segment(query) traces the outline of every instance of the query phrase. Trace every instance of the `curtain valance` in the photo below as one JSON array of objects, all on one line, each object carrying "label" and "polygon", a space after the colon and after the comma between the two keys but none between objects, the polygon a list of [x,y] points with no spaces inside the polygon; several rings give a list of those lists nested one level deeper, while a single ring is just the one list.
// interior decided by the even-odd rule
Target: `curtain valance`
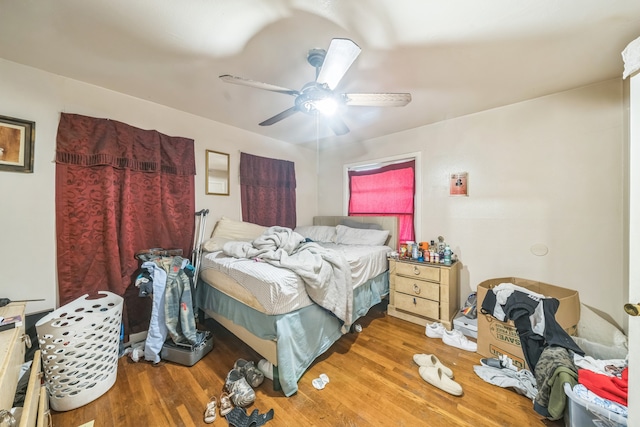
[{"label": "curtain valance", "polygon": [[[114,120],[89,117],[75,114],[62,113],[58,129],[56,157],[56,163],[83,166],[109,165],[115,168],[146,172],[161,172],[167,174],[187,176],[196,174],[194,153],[194,141],[188,138],[168,136],[154,130],[142,130]],[[93,144],[86,144],[90,140]]]},{"label": "curtain valance", "polygon": [[241,152],[240,171],[240,177],[242,184],[256,187],[277,188],[296,188],[295,169],[295,164],[290,161],[267,158],[253,155]]}]

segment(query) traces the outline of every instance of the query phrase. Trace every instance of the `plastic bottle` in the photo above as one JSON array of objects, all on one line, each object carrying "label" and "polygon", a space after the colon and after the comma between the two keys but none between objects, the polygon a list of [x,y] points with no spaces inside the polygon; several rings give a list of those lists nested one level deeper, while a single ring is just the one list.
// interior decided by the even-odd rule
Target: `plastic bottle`
[{"label": "plastic bottle", "polygon": [[445,246],[444,253],[444,264],[447,265],[451,265],[451,250],[448,244]]}]

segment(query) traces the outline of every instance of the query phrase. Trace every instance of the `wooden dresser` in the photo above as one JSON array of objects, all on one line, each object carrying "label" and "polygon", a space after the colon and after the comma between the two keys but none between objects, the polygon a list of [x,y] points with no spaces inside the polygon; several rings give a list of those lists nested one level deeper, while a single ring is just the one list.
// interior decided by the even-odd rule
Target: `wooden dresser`
[{"label": "wooden dresser", "polygon": [[459,303],[458,291],[460,262],[455,262],[450,266],[400,259],[401,260],[389,259],[390,273],[390,301],[388,307],[388,314],[423,326],[433,322],[440,322],[451,331],[453,319],[457,314]]},{"label": "wooden dresser", "polygon": [[[22,326],[0,332],[0,410],[5,409],[9,411],[12,407],[21,368],[25,360],[25,351],[29,340],[25,332],[25,313],[26,303],[13,303],[0,308],[0,316],[5,317],[21,315],[23,320]],[[50,425],[48,402],[48,396],[45,388],[41,383],[42,376],[40,352],[38,349],[34,355],[24,405],[20,419],[19,427],[44,426]]]}]

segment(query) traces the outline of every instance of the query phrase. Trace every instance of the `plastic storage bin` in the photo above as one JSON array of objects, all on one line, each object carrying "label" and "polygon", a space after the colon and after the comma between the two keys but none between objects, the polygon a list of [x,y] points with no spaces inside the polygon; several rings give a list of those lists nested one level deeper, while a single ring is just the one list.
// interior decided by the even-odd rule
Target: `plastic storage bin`
[{"label": "plastic storage bin", "polygon": [[119,354],[119,345],[123,300],[120,296],[102,290],[96,297],[88,298],[88,294],[65,305],[45,316],[35,324],[42,356],[45,384],[49,396],[51,408],[57,411],[68,411],[84,405],[98,398],[111,388],[116,379]]},{"label": "plastic storage bin", "polygon": [[603,427],[622,427],[627,426],[627,418],[585,400],[574,394],[570,385],[566,382],[564,385],[564,391],[568,398],[566,405],[564,417],[565,423],[565,427],[588,427],[592,426]]}]

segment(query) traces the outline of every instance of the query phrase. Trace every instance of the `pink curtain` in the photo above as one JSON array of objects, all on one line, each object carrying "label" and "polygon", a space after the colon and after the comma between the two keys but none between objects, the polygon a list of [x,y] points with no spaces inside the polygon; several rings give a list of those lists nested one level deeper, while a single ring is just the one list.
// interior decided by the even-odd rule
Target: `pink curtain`
[{"label": "pink curtain", "polygon": [[362,171],[348,171],[350,195],[348,214],[354,216],[398,216],[399,242],[415,240],[414,215],[415,173],[415,161],[411,161],[389,165],[377,169]]},{"label": "pink curtain", "polygon": [[292,228],[296,227],[296,193],[295,166],[293,162],[256,156],[241,152],[240,165],[240,173],[242,216],[244,221],[266,226],[272,226],[277,225]]},{"label": "pink curtain", "polygon": [[[149,304],[146,298],[139,298],[133,284],[140,263],[134,256],[136,252],[150,248],[182,248],[186,258],[190,258],[195,221],[195,203],[194,186],[195,164],[193,139],[170,137],[153,130],[142,130],[117,121],[62,113],[58,128],[56,152],[56,217],[58,284],[60,303],[65,304],[87,293],[106,290],[125,297],[125,321],[131,329],[126,333],[137,332],[136,324],[143,330],[149,319]],[[127,291],[136,297],[127,298]]]}]

